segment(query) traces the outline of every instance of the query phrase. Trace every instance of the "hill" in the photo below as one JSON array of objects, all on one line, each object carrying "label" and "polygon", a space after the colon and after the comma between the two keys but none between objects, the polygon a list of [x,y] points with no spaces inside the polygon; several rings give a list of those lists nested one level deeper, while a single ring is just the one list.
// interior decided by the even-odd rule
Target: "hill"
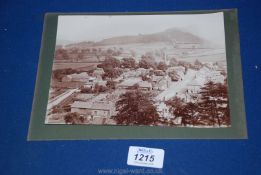
[{"label": "hill", "polygon": [[180,44],[187,43],[194,43],[198,44],[202,46],[207,44],[211,44],[207,41],[199,37],[188,32],[185,32],[175,28],[171,28],[161,32],[149,34],[143,34],[128,36],[121,36],[108,38],[97,42],[83,42],[74,44],[70,44],[70,46],[78,46],[82,47],[91,46],[115,45],[130,44],[144,44],[157,43],[159,42],[171,45],[178,43],[182,43]]}]

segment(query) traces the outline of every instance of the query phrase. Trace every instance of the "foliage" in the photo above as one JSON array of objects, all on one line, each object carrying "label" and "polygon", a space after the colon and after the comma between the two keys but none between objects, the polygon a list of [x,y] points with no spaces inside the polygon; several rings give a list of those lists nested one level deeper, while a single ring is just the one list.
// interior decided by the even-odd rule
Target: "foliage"
[{"label": "foliage", "polygon": [[174,70],[170,72],[169,71],[168,75],[171,79],[173,81],[178,81],[180,77],[176,71]]},{"label": "foliage", "polygon": [[67,50],[65,49],[60,48],[56,50],[55,53],[55,59],[60,60],[68,60],[69,59],[69,55]]},{"label": "foliage", "polygon": [[154,124],[158,121],[159,117],[159,116],[153,103],[152,99],[151,94],[142,92],[143,91],[138,90],[134,90],[132,91],[128,91],[124,94],[121,95],[119,101],[116,102],[116,109],[118,112],[116,116],[114,118],[117,122],[118,124],[137,125],[147,125]]},{"label": "foliage", "polygon": [[96,84],[95,84],[94,88],[84,87],[83,86],[80,90],[81,93],[96,93],[105,92],[109,89],[105,86],[100,85]]},{"label": "foliage", "polygon": [[105,86],[103,86],[101,85],[95,84],[93,91],[95,93],[105,92],[109,89]]},{"label": "foliage", "polygon": [[103,76],[103,79],[106,79],[107,77],[113,79],[111,78],[116,78],[120,76],[121,75],[123,71],[120,69],[121,63],[118,59],[111,57],[107,57],[104,62],[98,65],[97,66],[97,67],[102,68],[103,68],[104,72],[105,72]]},{"label": "foliage", "polygon": [[110,80],[108,82],[107,80],[106,86],[110,89],[115,89],[116,87],[116,83],[114,81]]},{"label": "foliage", "polygon": [[52,73],[52,78],[57,80],[60,81],[61,81],[64,76],[76,73],[78,73],[80,72],[74,69],[69,68],[67,69],[62,69],[54,70]]},{"label": "foliage", "polygon": [[166,71],[168,67],[166,64],[167,63],[161,62],[159,62],[157,66],[158,69],[164,71]]},{"label": "foliage", "polygon": [[156,64],[153,60],[149,60],[148,58],[143,56],[140,61],[139,63],[139,67],[142,68],[147,69],[151,68],[155,69],[156,65]]},{"label": "foliage", "polygon": [[76,113],[69,113],[64,116],[65,123],[68,124],[83,124],[84,122],[84,117],[80,116],[79,114],[75,112]]},{"label": "foliage", "polygon": [[207,118],[212,121],[212,125],[218,124],[219,126],[222,124],[228,125],[230,124],[229,115],[228,97],[227,86],[224,84],[218,83],[216,84],[210,81],[211,82],[206,83],[204,87],[202,88],[200,93],[201,95],[201,100],[199,104],[200,110],[200,111],[202,118]]},{"label": "foliage", "polygon": [[93,93],[92,88],[84,87],[83,86],[80,90],[81,93]]},{"label": "foliage", "polygon": [[104,73],[102,77],[104,78],[102,79],[110,78],[111,79],[119,77],[123,72],[122,69],[118,68],[106,67],[104,70],[105,73]]},{"label": "foliage", "polygon": [[121,63],[121,67],[126,68],[135,68],[136,67],[136,63],[134,58],[123,58]]},{"label": "foliage", "polygon": [[200,98],[199,101],[195,103],[191,102],[186,103],[181,99],[175,96],[173,99],[166,101],[166,105],[170,106],[170,112],[176,117],[182,117],[182,125],[188,125],[186,124],[195,125],[219,125],[217,126],[226,125],[230,125],[230,120],[228,100],[228,95],[227,88],[226,84],[209,82],[204,85],[201,89],[199,94]]}]

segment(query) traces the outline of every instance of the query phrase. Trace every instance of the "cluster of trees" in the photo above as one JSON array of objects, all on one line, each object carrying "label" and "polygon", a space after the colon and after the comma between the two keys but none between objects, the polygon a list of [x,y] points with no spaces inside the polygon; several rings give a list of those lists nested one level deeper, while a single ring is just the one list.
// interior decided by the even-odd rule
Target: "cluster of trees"
[{"label": "cluster of trees", "polygon": [[95,84],[94,88],[84,87],[83,86],[80,90],[81,93],[97,93],[106,92],[109,88],[108,87],[96,84]]},{"label": "cluster of trees", "polygon": [[69,55],[68,51],[67,50],[62,48],[59,48],[55,50],[55,54],[54,55],[55,59],[60,60],[68,60],[70,58]]},{"label": "cluster of trees", "polygon": [[77,73],[78,73],[80,72],[74,69],[68,68],[66,69],[62,69],[54,70],[52,73],[52,78],[58,81],[61,81],[64,76],[67,75]]},{"label": "cluster of trees", "polygon": [[100,67],[104,69],[117,68],[128,68],[132,69],[141,68],[149,69],[151,68],[165,71],[168,67],[164,62],[156,62],[154,57],[149,54],[147,54],[142,56],[140,61],[137,63],[134,58],[131,57],[127,58],[123,58],[121,61],[113,57],[113,55],[107,56],[104,61],[104,62],[98,65],[98,67]]},{"label": "cluster of trees", "polygon": [[105,92],[109,90],[115,90],[116,86],[116,82],[112,81],[113,80],[108,80],[106,84],[106,86],[95,84],[95,86],[93,88],[89,87],[81,87],[80,90],[81,93],[100,93]]},{"label": "cluster of trees", "polygon": [[172,81],[178,81],[180,77],[178,73],[174,70],[170,72],[168,72],[168,76],[170,77]]},{"label": "cluster of trees", "polygon": [[148,57],[142,57],[138,64],[138,65],[140,68],[149,69],[159,70],[166,71],[168,67],[168,66],[165,62],[161,61],[160,62],[156,62],[155,59],[152,59]]},{"label": "cluster of trees", "polygon": [[195,61],[193,64],[186,61],[179,61],[175,58],[171,58],[169,64],[171,66],[183,66],[183,67],[197,70],[203,67],[205,65],[197,59]]},{"label": "cluster of trees", "polygon": [[134,58],[123,58],[121,62],[121,67],[124,68],[136,68],[137,67],[136,62]]},{"label": "cluster of trees", "polygon": [[212,126],[210,125],[217,126],[226,125],[226,126],[230,125],[230,119],[228,99],[227,84],[215,83],[211,82],[206,83],[202,88],[199,94],[199,99],[195,102],[189,102],[185,103],[181,98],[176,97],[170,100],[166,101],[166,104],[170,106],[171,113],[176,117],[182,117],[182,125],[186,126],[187,125],[205,125]]},{"label": "cluster of trees", "polygon": [[159,116],[154,105],[153,106],[152,94],[143,92],[137,88],[135,89],[137,90],[128,91],[120,96],[119,100],[116,103],[116,109],[118,112],[116,116],[112,117],[116,120],[117,124],[130,125],[149,125],[153,124],[154,125],[158,122],[159,118]]},{"label": "cluster of trees", "polygon": [[79,114],[75,112],[73,113],[69,113],[64,116],[64,120],[66,124],[83,124],[85,122],[85,118],[84,117],[79,115]]},{"label": "cluster of trees", "polygon": [[69,60],[73,58],[82,59],[83,59],[85,55],[90,55],[90,54],[94,55],[98,57],[103,56],[119,56],[123,51],[123,49],[121,48],[109,48],[106,50],[101,49],[103,48],[89,47],[91,48],[81,49],[74,48],[72,49],[68,49],[60,48],[56,49],[55,54],[55,59],[60,60]]},{"label": "cluster of trees", "polygon": [[123,72],[122,68],[121,70],[120,67],[121,63],[120,62],[118,59],[111,57],[107,57],[104,61],[104,62],[98,65],[97,66],[97,67],[102,68],[103,68],[104,72],[105,72],[103,76],[103,79],[109,78],[111,79],[119,77]]}]

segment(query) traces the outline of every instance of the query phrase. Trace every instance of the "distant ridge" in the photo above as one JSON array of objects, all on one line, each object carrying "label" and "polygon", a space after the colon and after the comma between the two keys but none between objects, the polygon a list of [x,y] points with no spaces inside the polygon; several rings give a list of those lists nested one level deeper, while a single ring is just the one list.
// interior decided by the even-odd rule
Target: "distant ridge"
[{"label": "distant ridge", "polygon": [[113,37],[101,40],[102,41],[94,42],[89,41],[87,42],[82,42],[74,44],[72,44],[66,45],[70,47],[75,46],[86,47],[108,45],[112,45],[133,44],[147,44],[152,43],[163,42],[167,44],[180,43],[196,43],[202,45],[202,46],[207,44],[209,45],[210,43],[202,38],[188,32],[181,31],[180,29],[175,28],[171,28],[161,32],[150,34],[142,34],[130,36],[121,36]]}]

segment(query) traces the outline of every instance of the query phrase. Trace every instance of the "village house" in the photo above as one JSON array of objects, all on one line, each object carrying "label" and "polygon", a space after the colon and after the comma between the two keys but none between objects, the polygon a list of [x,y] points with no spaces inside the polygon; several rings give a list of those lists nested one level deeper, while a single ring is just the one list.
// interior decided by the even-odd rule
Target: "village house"
[{"label": "village house", "polygon": [[122,75],[123,79],[131,78],[136,77],[137,77],[141,74],[138,72],[137,72],[134,70],[125,69],[126,73],[125,71]]},{"label": "village house", "polygon": [[181,42],[179,41],[175,43],[175,48],[187,48],[185,49],[192,48],[190,49],[200,48],[201,46],[200,42]]},{"label": "village house", "polygon": [[155,70],[154,73],[156,76],[165,76],[166,75],[164,71],[160,70]]},{"label": "village house", "polygon": [[87,81],[85,82],[84,87],[85,88],[93,88],[96,82],[96,77],[89,77]]},{"label": "village house", "polygon": [[118,85],[118,88],[121,89],[131,89],[135,87],[137,85],[139,89],[148,91],[152,90],[152,86],[151,83],[150,83],[146,81],[142,81],[142,80],[138,78],[133,78],[135,79],[129,79],[122,82]]},{"label": "village house", "polygon": [[92,99],[95,95],[93,94],[79,93],[81,94],[77,94],[77,95],[74,99],[74,101],[88,101]]},{"label": "village house", "polygon": [[94,117],[102,117],[107,118],[111,116],[116,112],[113,111],[115,111],[112,103],[110,102],[105,101],[105,102],[98,101],[96,102],[91,102],[75,101],[71,106],[71,112],[76,112],[82,115],[84,115]]},{"label": "village house", "polygon": [[181,66],[172,66],[174,67],[169,67],[166,72],[168,73],[174,71],[178,73],[179,74],[184,74],[185,72],[185,67]]},{"label": "village house", "polygon": [[105,73],[103,69],[104,68],[96,68],[93,73],[93,76],[96,77],[96,78],[101,80],[102,79],[102,75]]},{"label": "village house", "polygon": [[176,66],[168,68],[166,72],[167,72],[168,76],[170,74],[172,74],[172,77],[171,77],[173,81],[178,81],[183,79],[185,72],[185,68],[182,66]]},{"label": "village house", "polygon": [[89,77],[89,78],[85,84],[82,86],[85,88],[94,88],[96,84],[100,86],[106,86],[107,82],[108,81],[98,79],[95,77]]},{"label": "village house", "polygon": [[195,79],[191,81],[190,81],[187,86],[187,93],[196,94],[200,91],[201,87],[204,85],[204,81],[200,81],[196,79]]},{"label": "village house", "polygon": [[225,76],[224,78],[224,76],[219,73],[221,72],[215,71],[211,72],[207,77],[207,81],[211,81],[215,83],[224,83]]},{"label": "village house", "polygon": [[139,68],[137,69],[136,70],[137,74],[140,75],[144,75],[148,74],[150,70],[148,69],[143,68]]},{"label": "village house", "polygon": [[83,72],[79,74],[74,73],[76,74],[67,75],[62,78],[62,82],[87,82],[89,78],[89,75],[85,72]]},{"label": "village house", "polygon": [[150,83],[146,81],[142,81],[138,83],[139,89],[143,90],[148,91],[152,90],[152,86],[151,83]]},{"label": "village house", "polygon": [[161,91],[167,89],[169,87],[170,81],[169,77],[165,76],[154,76],[156,75],[152,76],[152,89],[155,90],[159,90]]}]

